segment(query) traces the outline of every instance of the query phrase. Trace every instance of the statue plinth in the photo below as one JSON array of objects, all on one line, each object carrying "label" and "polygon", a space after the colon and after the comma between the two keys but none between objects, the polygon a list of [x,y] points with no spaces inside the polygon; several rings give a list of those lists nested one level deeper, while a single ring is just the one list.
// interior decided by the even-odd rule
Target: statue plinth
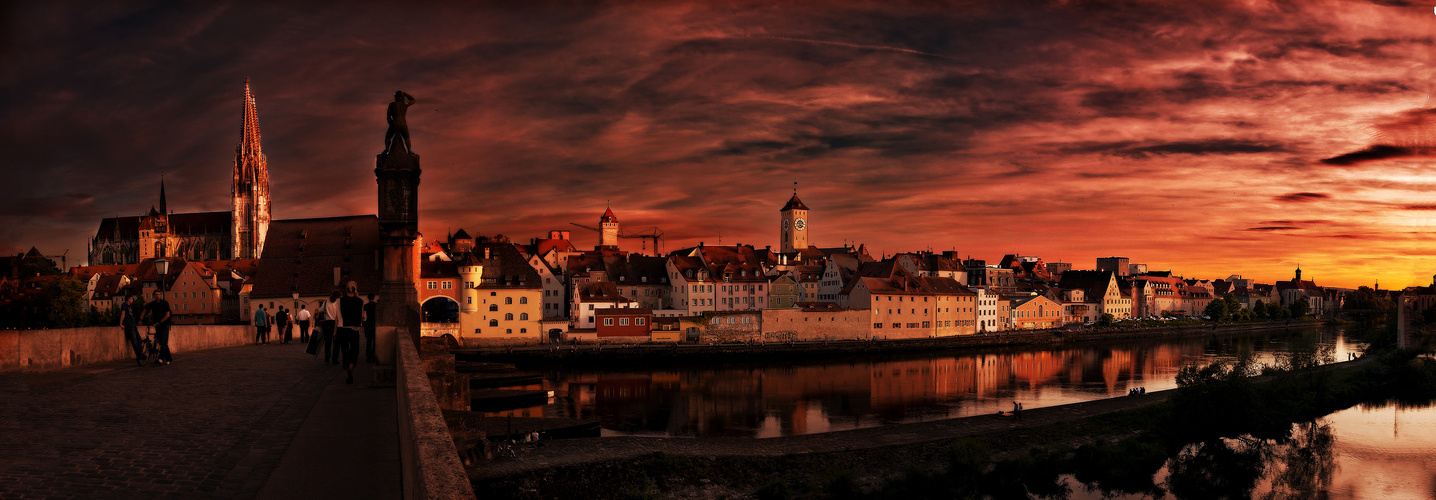
[{"label": "statue plinth", "polygon": [[414,281],[414,242],[417,236],[417,189],[421,173],[419,155],[399,149],[378,154],[375,171],[378,193],[378,217],[382,248],[383,280],[379,293],[377,326],[380,342],[388,346],[377,346],[380,351],[394,352],[390,343],[401,337],[418,345],[421,324],[417,290]]}]

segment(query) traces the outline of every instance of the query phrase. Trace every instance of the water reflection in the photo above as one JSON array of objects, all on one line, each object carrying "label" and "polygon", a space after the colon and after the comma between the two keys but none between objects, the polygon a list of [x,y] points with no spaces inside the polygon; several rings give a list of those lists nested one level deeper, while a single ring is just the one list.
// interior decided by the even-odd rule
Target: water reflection
[{"label": "water reflection", "polygon": [[1429,404],[1413,406],[1390,404],[1362,405],[1336,412],[1311,422],[1295,423],[1284,439],[1226,438],[1187,445],[1153,476],[1154,491],[1131,493],[1115,492],[1079,482],[1070,475],[1064,478],[1075,486],[1071,499],[1123,499],[1171,497],[1181,499],[1234,498],[1322,498],[1345,499],[1387,498],[1436,498],[1436,407]]},{"label": "water reflection", "polygon": [[[915,356],[901,359],[831,361],[819,363],[778,363],[650,369],[568,369],[542,373],[546,387],[558,395],[553,405],[519,410],[532,415],[599,419],[606,435],[629,434],[683,436],[769,437],[825,432],[898,423],[984,414],[1011,409],[1012,402],[1021,401],[1027,409],[1125,395],[1130,387],[1144,387],[1150,391],[1174,388],[1176,371],[1185,364],[1230,359],[1245,351],[1255,354],[1260,363],[1305,362],[1311,359],[1345,359],[1348,352],[1359,353],[1364,345],[1346,341],[1341,330],[1328,328],[1297,333],[1206,339],[1200,338],[1059,349]],[[1293,345],[1309,345],[1313,354],[1279,359]]]}]

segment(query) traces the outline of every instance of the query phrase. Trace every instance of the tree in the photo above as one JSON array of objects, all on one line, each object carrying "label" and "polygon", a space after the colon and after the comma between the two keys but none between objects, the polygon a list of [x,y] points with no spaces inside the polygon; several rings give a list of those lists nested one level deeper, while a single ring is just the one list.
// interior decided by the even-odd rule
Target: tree
[{"label": "tree", "polygon": [[1114,322],[1115,318],[1111,313],[1105,313],[1100,316],[1099,324],[1103,326],[1109,326]]},{"label": "tree", "polygon": [[1225,300],[1212,300],[1205,309],[1205,315],[1211,318],[1211,320],[1215,322],[1225,320],[1228,315],[1228,306]]},{"label": "tree", "polygon": [[88,312],[89,308],[84,299],[86,286],[75,278],[67,275],[62,275],[55,278],[44,285],[43,290],[44,303],[47,309],[48,316],[46,325],[52,328],[67,328],[83,326],[87,323]]},{"label": "tree", "polygon": [[1243,309],[1242,305],[1231,292],[1224,295],[1223,300],[1226,304],[1229,313],[1235,313],[1238,311]]},{"label": "tree", "polygon": [[1258,319],[1263,319],[1267,318],[1268,314],[1267,308],[1265,303],[1261,300],[1257,300],[1252,307],[1252,311]]},{"label": "tree", "polygon": [[1292,305],[1290,312],[1292,318],[1301,318],[1310,313],[1311,307],[1307,297],[1303,297]]}]

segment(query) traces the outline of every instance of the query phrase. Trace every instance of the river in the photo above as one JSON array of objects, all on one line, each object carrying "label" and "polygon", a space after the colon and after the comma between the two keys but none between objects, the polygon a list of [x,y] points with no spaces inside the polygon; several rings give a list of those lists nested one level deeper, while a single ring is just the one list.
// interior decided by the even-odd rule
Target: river
[{"label": "river", "polygon": [[1237,336],[1097,344],[1047,349],[970,350],[815,361],[642,366],[631,362],[616,367],[545,368],[529,372],[543,376],[545,389],[556,392],[550,404],[488,414],[599,420],[604,436],[631,435],[682,437],[738,437],[761,438],[824,432],[995,413],[1019,402],[1029,409],[1125,395],[1133,387],[1152,391],[1176,388],[1175,374],[1184,365],[1235,359],[1241,353],[1251,353],[1259,363],[1274,364],[1298,346],[1323,346],[1331,361],[1362,353],[1363,343],[1348,340],[1343,328],[1325,327]]}]

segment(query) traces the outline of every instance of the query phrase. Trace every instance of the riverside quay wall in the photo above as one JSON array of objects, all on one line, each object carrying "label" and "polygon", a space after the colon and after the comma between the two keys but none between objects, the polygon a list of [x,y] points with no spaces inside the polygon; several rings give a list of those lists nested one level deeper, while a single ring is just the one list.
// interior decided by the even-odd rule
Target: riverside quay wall
[{"label": "riverside quay wall", "polygon": [[459,359],[469,361],[590,361],[604,363],[614,360],[633,359],[652,359],[758,358],[789,359],[806,356],[841,356],[871,353],[889,353],[959,349],[1068,345],[1084,343],[1135,340],[1154,340],[1219,335],[1242,335],[1251,333],[1320,327],[1320,320],[1303,321],[1229,324],[1214,326],[1206,325],[1119,329],[1072,332],[1056,330],[1016,331],[985,334],[897,340],[890,339],[696,344],[640,344],[614,348],[601,348],[596,345],[491,348],[462,348],[452,350]]},{"label": "riverside quay wall", "polygon": [[[0,372],[25,371],[47,371],[121,360],[134,360],[134,354],[121,329],[116,327],[103,327],[36,330],[0,330]],[[172,352],[177,354],[191,351],[248,344],[254,342],[255,330],[247,325],[174,325],[170,330],[169,345]]]}]

